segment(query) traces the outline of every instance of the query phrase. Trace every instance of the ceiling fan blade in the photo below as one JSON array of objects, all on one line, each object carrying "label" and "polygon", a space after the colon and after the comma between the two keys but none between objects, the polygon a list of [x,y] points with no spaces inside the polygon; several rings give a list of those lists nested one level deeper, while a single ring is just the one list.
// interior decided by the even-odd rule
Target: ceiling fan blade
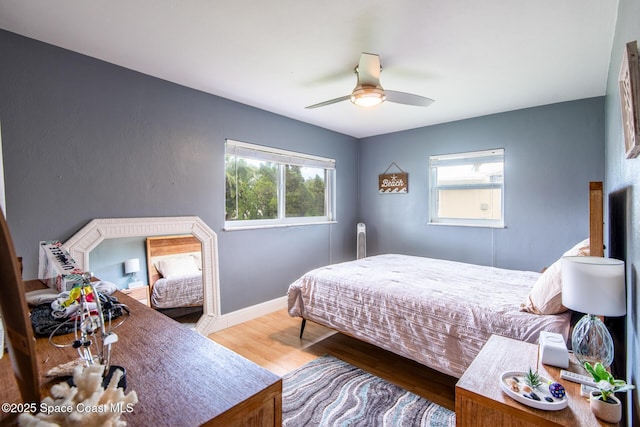
[{"label": "ceiling fan blade", "polygon": [[307,109],[312,109],[332,104],[336,103],[350,99],[351,95],[347,95],[341,97],[315,104],[305,107]]},{"label": "ceiling fan blade", "polygon": [[386,101],[402,104],[414,106],[421,106],[426,107],[430,105],[436,101],[432,99],[413,94],[402,92],[389,90],[385,90],[386,97]]},{"label": "ceiling fan blade", "polygon": [[375,54],[362,53],[360,59],[357,70],[358,72],[358,84],[365,86],[380,86],[379,82],[381,69],[379,56]]}]

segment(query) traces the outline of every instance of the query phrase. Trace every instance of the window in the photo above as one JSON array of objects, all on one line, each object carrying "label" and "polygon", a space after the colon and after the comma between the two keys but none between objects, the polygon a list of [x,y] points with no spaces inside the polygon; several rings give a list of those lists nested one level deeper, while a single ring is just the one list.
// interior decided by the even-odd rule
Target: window
[{"label": "window", "polygon": [[495,227],[504,227],[504,149],[495,149],[483,151],[433,156],[429,157],[430,173],[430,224],[440,224]]},{"label": "window", "polygon": [[225,228],[240,228],[328,222],[335,220],[335,160],[331,159],[230,140],[227,139],[225,149],[225,173],[226,177],[225,206]]}]

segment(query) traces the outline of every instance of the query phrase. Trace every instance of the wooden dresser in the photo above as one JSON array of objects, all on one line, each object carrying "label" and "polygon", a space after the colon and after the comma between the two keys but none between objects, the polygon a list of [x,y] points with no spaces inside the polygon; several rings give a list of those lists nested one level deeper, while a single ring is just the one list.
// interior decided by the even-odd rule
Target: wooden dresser
[{"label": "wooden dresser", "polygon": [[[130,307],[131,316],[123,325],[114,331],[120,339],[113,347],[112,363],[127,368],[127,392],[135,389],[139,400],[132,413],[123,414],[123,418],[129,426],[196,426],[201,425],[246,426],[281,426],[282,414],[282,382],[281,378],[220,345],[208,339],[121,293],[115,293],[116,298]],[[48,381],[42,376],[46,371],[62,363],[70,361],[78,356],[73,348],[55,348],[49,344],[47,338],[38,338],[36,343],[42,396],[49,395],[50,387],[61,380]],[[0,359],[0,402],[21,402],[20,397],[8,356]],[[0,413],[0,425],[11,425],[16,418],[7,413]],[[26,282],[27,289],[43,286],[37,281]]]}]

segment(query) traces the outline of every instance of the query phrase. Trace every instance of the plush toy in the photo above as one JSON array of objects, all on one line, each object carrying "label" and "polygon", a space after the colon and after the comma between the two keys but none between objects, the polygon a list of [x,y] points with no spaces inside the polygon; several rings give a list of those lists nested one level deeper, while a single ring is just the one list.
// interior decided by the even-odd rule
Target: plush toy
[{"label": "plush toy", "polygon": [[94,311],[98,308],[95,302],[95,296],[91,286],[78,285],[73,287],[70,291],[61,293],[51,304],[52,311],[51,315],[55,318],[68,318],[76,314],[82,307],[82,300],[83,294],[86,306],[90,311]]},{"label": "plush toy", "polygon": [[81,301],[82,290],[83,291],[87,302],[92,302],[95,300],[92,288],[91,286],[75,286],[70,290],[68,299],[61,304],[62,307],[67,307],[73,304],[82,302]]}]

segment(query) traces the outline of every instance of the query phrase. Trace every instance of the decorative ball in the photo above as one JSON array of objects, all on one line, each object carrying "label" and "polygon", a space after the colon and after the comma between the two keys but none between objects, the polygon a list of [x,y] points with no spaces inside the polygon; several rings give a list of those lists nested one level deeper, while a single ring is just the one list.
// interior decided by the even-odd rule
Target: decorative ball
[{"label": "decorative ball", "polygon": [[549,391],[552,396],[560,399],[565,397],[566,395],[566,391],[563,385],[559,383],[553,383],[549,385]]}]

